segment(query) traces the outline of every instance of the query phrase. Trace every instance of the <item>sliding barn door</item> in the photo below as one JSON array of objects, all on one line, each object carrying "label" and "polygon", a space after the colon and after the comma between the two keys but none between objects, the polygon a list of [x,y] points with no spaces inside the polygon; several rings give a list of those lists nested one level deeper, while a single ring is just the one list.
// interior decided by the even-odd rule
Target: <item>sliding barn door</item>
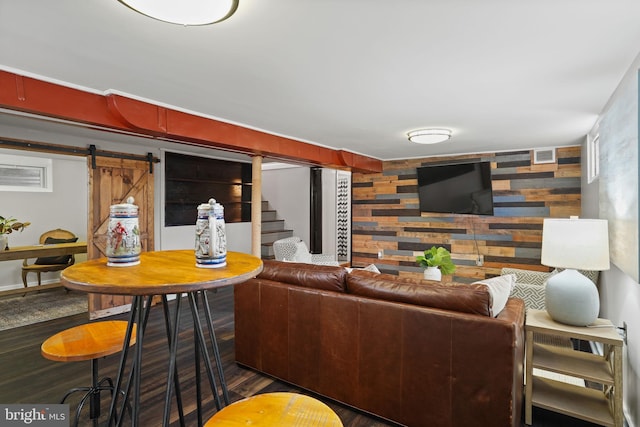
[{"label": "sliding barn door", "polygon": [[[106,256],[106,237],[111,205],[125,203],[128,197],[132,196],[135,200],[134,204],[139,207],[139,225],[141,233],[142,251],[154,250],[154,196],[153,175],[150,171],[150,165],[149,161],[122,159],[97,156],[94,169],[91,158],[89,158],[89,188],[88,249],[87,254],[89,259],[94,259]],[[131,298],[117,295],[109,295],[89,294],[89,311],[91,319],[108,316],[129,310]]]}]

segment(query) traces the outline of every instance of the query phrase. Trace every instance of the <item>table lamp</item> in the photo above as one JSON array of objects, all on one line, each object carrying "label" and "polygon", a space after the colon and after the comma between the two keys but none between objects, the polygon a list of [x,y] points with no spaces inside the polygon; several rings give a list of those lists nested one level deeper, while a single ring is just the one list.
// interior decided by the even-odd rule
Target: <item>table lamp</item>
[{"label": "table lamp", "polygon": [[597,319],[599,312],[599,296],[598,291],[594,283],[576,270],[586,270],[601,271],[610,269],[609,255],[608,221],[600,219],[579,219],[575,216],[568,219],[549,218],[544,219],[543,228],[541,263],[548,266],[566,269],[548,279],[545,292],[545,301],[547,312],[553,320],[562,323],[577,326],[585,326],[591,324]]}]

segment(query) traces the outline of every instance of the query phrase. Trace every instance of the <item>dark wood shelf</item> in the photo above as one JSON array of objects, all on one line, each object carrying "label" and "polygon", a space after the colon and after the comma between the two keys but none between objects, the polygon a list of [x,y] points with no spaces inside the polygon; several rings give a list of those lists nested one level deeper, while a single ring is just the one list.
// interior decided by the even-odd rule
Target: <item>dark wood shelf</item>
[{"label": "dark wood shelf", "polygon": [[251,198],[252,176],[251,164],[192,156],[168,152],[165,156],[165,226],[194,225],[197,215],[197,206],[213,198],[225,208],[225,222],[230,223],[250,221],[251,213]]},{"label": "dark wood shelf", "polygon": [[235,185],[247,185],[251,186],[253,183],[239,182],[228,182],[217,180],[210,180],[194,178],[174,178],[167,177],[165,181],[187,182],[198,183],[206,183],[226,185],[234,186]]}]

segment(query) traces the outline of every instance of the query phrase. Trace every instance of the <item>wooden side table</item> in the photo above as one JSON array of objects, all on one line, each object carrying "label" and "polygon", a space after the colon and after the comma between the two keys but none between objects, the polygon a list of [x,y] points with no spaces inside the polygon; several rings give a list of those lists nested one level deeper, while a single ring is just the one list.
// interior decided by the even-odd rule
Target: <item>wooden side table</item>
[{"label": "wooden side table", "polygon": [[[532,406],[539,407],[601,425],[623,427],[622,392],[622,349],[623,341],[612,323],[605,319],[597,319],[595,323],[587,327],[579,327],[561,324],[552,320],[546,311],[529,309],[527,313],[526,325],[525,422],[528,426],[532,424]],[[536,343],[532,340],[534,333],[599,342],[604,344],[604,356],[578,351],[568,348]],[[603,385],[601,390],[578,386],[533,375],[533,368],[572,376]]]}]

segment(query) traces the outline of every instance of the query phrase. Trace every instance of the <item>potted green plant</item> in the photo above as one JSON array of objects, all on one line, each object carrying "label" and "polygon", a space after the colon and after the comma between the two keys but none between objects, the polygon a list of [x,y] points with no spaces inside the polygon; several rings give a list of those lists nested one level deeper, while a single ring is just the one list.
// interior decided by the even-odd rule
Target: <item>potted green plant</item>
[{"label": "potted green plant", "polygon": [[14,231],[23,231],[31,223],[27,222],[20,222],[16,219],[11,217],[6,217],[0,216],[0,250],[4,250],[8,249],[8,235]]},{"label": "potted green plant", "polygon": [[416,257],[416,261],[418,265],[425,268],[424,275],[424,279],[440,281],[442,275],[448,275],[454,273],[456,269],[456,265],[452,262],[450,253],[446,248],[433,246],[429,249],[425,250],[423,254]]}]

